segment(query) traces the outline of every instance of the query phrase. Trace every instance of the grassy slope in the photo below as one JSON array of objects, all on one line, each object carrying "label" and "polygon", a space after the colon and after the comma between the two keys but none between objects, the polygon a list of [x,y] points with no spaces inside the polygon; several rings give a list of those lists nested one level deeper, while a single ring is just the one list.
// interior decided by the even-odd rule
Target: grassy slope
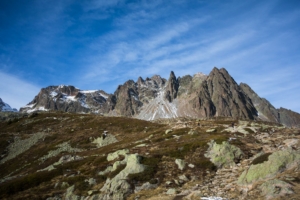
[{"label": "grassy slope", "polygon": [[[0,199],[20,199],[24,198],[37,199],[44,199],[51,196],[64,193],[66,188],[60,186],[54,187],[56,183],[66,182],[70,185],[75,184],[75,192],[78,194],[86,195],[88,190],[99,190],[104,183],[107,177],[112,177],[116,174],[111,173],[104,176],[99,176],[98,172],[103,171],[108,166],[114,163],[106,161],[106,155],[119,149],[128,148],[131,153],[138,153],[144,157],[143,163],[150,167],[143,173],[132,176],[129,181],[135,184],[140,184],[147,181],[154,181],[157,177],[162,184],[172,179],[182,173],[177,167],[174,161],[178,158],[184,159],[187,163],[191,163],[195,165],[194,169],[188,168],[183,172],[189,177],[194,176],[202,180],[205,175],[207,170],[214,171],[215,169],[212,163],[202,155],[207,149],[207,144],[212,138],[219,143],[228,139],[231,135],[228,133],[221,133],[225,126],[237,121],[220,119],[207,121],[201,121],[201,127],[197,127],[198,121],[189,119],[161,120],[159,124],[130,118],[118,117],[106,117],[84,114],[74,114],[55,112],[53,113],[41,113],[31,118],[24,118],[10,122],[4,122],[0,123],[0,152],[4,153],[9,141],[13,143],[15,136],[22,139],[30,137],[33,133],[44,132],[48,135],[42,140],[40,140],[28,150],[16,157],[0,165],[0,180],[7,176],[15,178],[0,184]],[[59,160],[62,155],[67,155],[72,153],[64,152],[43,162],[38,159],[45,155],[51,150],[57,149],[56,145],[60,144],[68,141],[73,148],[85,149],[84,151],[75,154],[85,158],[82,160],[69,162],[58,166],[55,170],[49,171],[37,172],[37,170],[43,169],[48,166]],[[119,142],[97,149],[95,144],[91,143],[91,139],[99,137],[104,130],[115,136]],[[96,178],[97,185],[90,186],[84,181],[90,178]],[[246,151],[244,143],[236,139],[235,144]],[[197,130],[199,134],[193,135],[187,135],[191,128]],[[206,129],[216,126],[216,132],[210,133],[206,133]],[[166,129],[177,127],[170,134],[165,134]],[[135,147],[139,144],[147,144],[147,146],[141,147]],[[180,136],[179,139],[173,135]]]}]

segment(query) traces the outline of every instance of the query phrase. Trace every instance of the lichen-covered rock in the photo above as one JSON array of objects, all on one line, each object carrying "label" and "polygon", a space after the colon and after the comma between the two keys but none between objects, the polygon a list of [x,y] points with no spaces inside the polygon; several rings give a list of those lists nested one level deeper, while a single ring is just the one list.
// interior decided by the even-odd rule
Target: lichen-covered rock
[{"label": "lichen-covered rock", "polygon": [[255,182],[255,181],[262,180],[266,178],[270,178],[275,177],[277,173],[283,172],[284,170],[289,169],[300,166],[300,152],[292,150],[293,149],[286,149],[279,151],[275,152],[268,157],[268,161],[266,161],[262,163],[254,165],[251,165],[249,169],[245,170],[241,175],[238,180],[238,184],[243,185],[251,184]]},{"label": "lichen-covered rock", "polygon": [[112,171],[113,171],[113,167],[112,166],[108,166],[104,171],[101,171],[97,174],[99,175],[103,175]]},{"label": "lichen-covered rock", "polygon": [[127,156],[125,155],[129,153],[129,150],[127,149],[121,149],[123,150],[119,150],[115,152],[108,154],[107,159],[109,161],[111,161],[119,157],[119,155]]},{"label": "lichen-covered rock", "polygon": [[82,150],[84,149],[74,148],[68,143],[70,142],[65,142],[63,143],[62,143],[58,145],[56,145],[57,149],[56,150],[52,150],[48,152],[48,154],[44,156],[39,159],[40,161],[44,161],[49,158],[54,157],[58,155],[62,152],[66,152],[73,153],[84,151]]},{"label": "lichen-covered rock", "polygon": [[115,137],[115,136],[111,134],[107,134],[106,138],[104,139],[101,137],[99,137],[93,140],[95,141],[91,142],[97,144],[98,149],[99,148],[105,146],[106,146],[113,143],[118,142],[118,141]]},{"label": "lichen-covered rock", "polygon": [[169,129],[165,131],[165,134],[171,133],[173,130],[171,129]]},{"label": "lichen-covered rock", "polygon": [[68,200],[82,200],[85,198],[77,195],[76,195],[73,193],[75,189],[75,188],[74,184],[73,186],[69,187],[66,192],[65,194],[65,198],[63,199]]},{"label": "lichen-covered rock", "polygon": [[261,191],[262,189],[262,193],[266,198],[267,200],[276,198],[281,197],[286,197],[286,195],[295,193],[292,190],[292,185],[289,184],[283,181],[276,179],[272,180],[270,180],[264,183],[260,186]]},{"label": "lichen-covered rock", "polygon": [[167,190],[169,191],[166,192],[166,194],[171,195],[173,195],[177,193],[177,190],[175,188],[171,188]]},{"label": "lichen-covered rock", "polygon": [[194,135],[198,134],[198,131],[196,130],[191,129],[188,133],[190,135]]},{"label": "lichen-covered rock", "polygon": [[31,135],[29,138],[22,140],[17,137],[16,137],[14,142],[10,144],[7,148],[8,148],[8,155],[0,161],[0,164],[2,164],[9,160],[10,160],[21,154],[29,149],[34,145],[41,139],[44,137],[45,137],[45,133],[41,132],[39,132]]},{"label": "lichen-covered rock", "polygon": [[175,162],[178,166],[179,169],[182,170],[185,168],[186,162],[185,161],[180,159],[176,159]]},{"label": "lichen-covered rock", "polygon": [[214,141],[210,141],[212,142],[208,143],[209,147],[206,154],[204,155],[208,158],[210,158],[210,161],[215,164],[214,165],[218,167],[218,168],[235,166],[236,165],[235,163],[239,161],[243,156],[244,155],[242,151],[237,147],[228,143],[228,141],[223,141],[223,143],[222,144],[218,144]]},{"label": "lichen-covered rock", "polygon": [[217,130],[213,128],[210,129],[206,130],[206,132],[211,133],[211,132],[215,132]]},{"label": "lichen-covered rock", "polygon": [[135,193],[143,190],[147,190],[154,189],[158,187],[158,184],[152,184],[148,182],[145,183],[141,186],[140,187],[136,186],[135,189]]},{"label": "lichen-covered rock", "polygon": [[125,199],[128,195],[132,193],[132,189],[131,185],[127,182],[126,178],[127,178],[129,174],[133,174],[142,172],[145,170],[145,166],[142,164],[140,164],[141,157],[139,155],[135,154],[130,154],[125,157],[126,162],[126,167],[118,174],[113,178],[111,179],[107,179],[105,184],[101,189],[101,198],[99,198],[104,200],[113,199]]}]

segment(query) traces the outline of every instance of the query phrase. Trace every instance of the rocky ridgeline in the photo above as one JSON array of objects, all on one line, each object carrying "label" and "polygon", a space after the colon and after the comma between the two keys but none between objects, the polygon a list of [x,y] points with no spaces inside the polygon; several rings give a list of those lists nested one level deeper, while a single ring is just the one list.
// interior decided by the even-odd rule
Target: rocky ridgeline
[{"label": "rocky ridgeline", "polygon": [[123,85],[119,85],[114,94],[108,94],[102,90],[84,91],[72,86],[61,85],[59,86],[50,86],[46,88],[42,88],[38,95],[27,105],[20,109],[21,112],[27,112],[57,110],[66,112],[89,113],[95,113],[112,116],[122,116],[133,117],[146,120],[155,120],[161,118],[169,118],[186,117],[199,118],[224,117],[230,117],[242,119],[257,119],[279,123],[289,127],[300,127],[300,114],[283,108],[277,109],[265,99],[260,97],[246,84],[242,83],[239,86],[224,68],[219,69],[215,67],[208,76],[200,73],[193,76],[188,75],[181,77],[176,77],[172,70],[167,80],[157,75],[144,79],[139,77],[136,83],[132,80],[126,81]]}]

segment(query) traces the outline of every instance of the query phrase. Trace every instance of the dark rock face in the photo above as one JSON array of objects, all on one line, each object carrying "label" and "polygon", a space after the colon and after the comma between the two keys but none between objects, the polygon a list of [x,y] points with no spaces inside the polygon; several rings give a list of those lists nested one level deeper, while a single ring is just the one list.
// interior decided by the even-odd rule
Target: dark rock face
[{"label": "dark rock face", "polygon": [[[115,108],[118,114],[126,116],[132,116],[138,112],[139,107],[143,106],[142,105],[142,103],[139,99],[139,95],[137,87],[137,85],[133,80],[129,80],[123,85],[119,85],[115,93],[113,94],[116,96],[116,100],[117,99]],[[143,82],[142,78],[139,82]]]},{"label": "dark rock face", "polygon": [[259,118],[265,121],[277,122],[289,127],[300,127],[300,114],[284,108],[276,109],[270,102],[265,99],[258,96],[247,84],[241,82],[240,86],[243,91],[252,101],[259,114]]},{"label": "dark rock face", "polygon": [[157,75],[156,75],[151,78],[146,78],[146,80],[140,77],[138,78],[137,82],[130,80],[123,84],[124,85],[119,85],[114,95],[117,99],[116,101],[115,112],[120,115],[131,116],[137,115],[140,111],[143,105],[148,103],[157,97],[158,92],[165,86],[166,80]]},{"label": "dark rock face", "polygon": [[190,89],[193,78],[192,76],[188,75],[184,76],[182,78],[180,77],[178,77],[178,83],[179,87],[178,90],[177,95],[180,96],[183,94],[187,93],[189,90]]},{"label": "dark rock face", "polygon": [[177,80],[175,75],[173,71],[171,71],[170,76],[168,80],[167,85],[165,89],[165,98],[170,102],[172,102],[177,96],[178,89],[179,85],[178,80]]},{"label": "dark rock face", "polygon": [[201,88],[199,89],[198,96],[192,100],[191,101],[193,108],[198,111],[200,116],[203,117],[211,117],[215,116],[216,112],[216,108],[211,98],[211,96],[209,92],[207,83],[206,81],[201,84]]},{"label": "dark rock face", "polygon": [[281,123],[288,127],[295,127],[300,128],[300,114],[284,108],[277,109],[278,111],[278,115],[280,123]]},{"label": "dark rock face", "polygon": [[240,87],[243,91],[252,101],[259,114],[259,118],[263,119],[264,120],[275,122],[279,122],[278,113],[277,109],[273,106],[270,102],[263,98],[261,98],[246,84],[241,82]]},{"label": "dark rock face", "polygon": [[257,112],[250,99],[246,96],[238,85],[234,80],[228,73],[224,68],[220,69],[214,68],[205,81],[201,84],[198,97],[193,100],[195,107],[195,109],[199,109],[201,112],[201,114],[205,114],[206,117],[217,116],[222,116],[239,118],[246,119],[255,119],[257,115]]}]

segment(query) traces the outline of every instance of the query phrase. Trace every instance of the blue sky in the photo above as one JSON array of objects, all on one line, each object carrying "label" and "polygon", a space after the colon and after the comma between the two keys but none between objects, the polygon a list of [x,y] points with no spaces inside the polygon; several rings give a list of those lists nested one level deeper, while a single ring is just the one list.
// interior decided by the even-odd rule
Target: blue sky
[{"label": "blue sky", "polygon": [[0,98],[13,107],[18,108],[25,105],[32,100],[42,87],[64,84],[73,85],[81,89],[102,89],[110,93],[114,92],[118,85],[130,79],[136,80],[140,76],[144,78],[158,74],[167,79],[172,69],[176,76],[192,75],[198,72],[209,74],[213,67],[226,68],[236,81],[246,83],[261,96],[269,100],[276,108],[284,107],[300,113],[300,24],[300,0],[249,0],[245,1],[235,0],[177,0],[167,1],[159,0],[137,1],[115,0],[88,0],[84,1],[68,0],[55,1],[51,0],[31,0],[26,2],[19,0],[0,0]]}]

